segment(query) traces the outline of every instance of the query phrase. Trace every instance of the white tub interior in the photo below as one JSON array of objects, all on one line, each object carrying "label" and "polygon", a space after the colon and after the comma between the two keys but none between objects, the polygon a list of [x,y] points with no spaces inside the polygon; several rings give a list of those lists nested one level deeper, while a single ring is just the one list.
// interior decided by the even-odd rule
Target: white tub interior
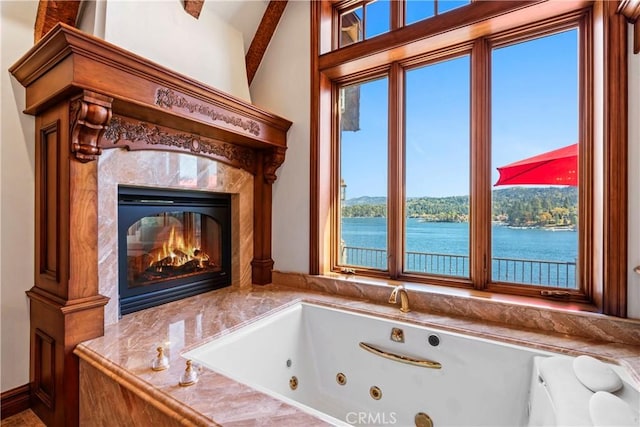
[{"label": "white tub interior", "polygon": [[[529,397],[535,356],[552,357],[553,353],[463,335],[348,311],[306,303],[299,303],[207,343],[182,355],[197,363],[298,407],[336,425],[387,425],[412,426],[416,413],[425,413],[432,419],[434,426],[527,426],[529,418]],[[372,354],[359,347],[360,342],[371,344],[387,352],[440,362],[442,369],[431,369],[401,363]],[[404,331],[404,342],[394,342],[389,338],[393,327]],[[372,386],[380,388],[383,397],[376,401],[369,395]],[[346,384],[339,385],[335,377],[340,373],[346,377]],[[428,342],[431,335],[439,337],[439,344],[435,347]],[[295,376],[298,383],[296,390],[290,389],[290,379]]]}]

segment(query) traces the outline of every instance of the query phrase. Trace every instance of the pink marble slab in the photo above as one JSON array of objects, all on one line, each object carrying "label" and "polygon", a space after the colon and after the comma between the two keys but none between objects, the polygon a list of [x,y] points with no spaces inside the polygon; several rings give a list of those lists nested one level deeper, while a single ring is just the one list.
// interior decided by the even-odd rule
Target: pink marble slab
[{"label": "pink marble slab", "polygon": [[[184,351],[249,323],[291,304],[302,300],[413,323],[571,355],[586,354],[627,367],[635,381],[640,382],[640,346],[567,334],[555,331],[543,331],[491,320],[486,321],[425,310],[402,313],[394,306],[367,296],[349,297],[306,289],[269,285],[247,289],[233,287],[215,291],[123,316],[119,322],[106,327],[104,336],[81,344],[75,350],[88,374],[84,376],[86,383],[81,385],[81,409],[89,401],[91,409],[102,401],[104,405],[122,405],[112,398],[125,392],[114,393],[113,387],[124,390],[137,398],[129,399],[127,404],[138,400],[145,403],[135,404],[135,414],[149,412],[148,404],[177,423],[185,425],[224,425],[299,426],[327,425],[322,421],[283,402],[210,370],[201,368],[200,379],[194,386],[180,387],[178,381],[185,367],[185,360],[180,356]],[[150,367],[158,346],[164,346],[171,365],[166,371],[154,372]],[[390,287],[377,290],[386,299]],[[109,414],[109,407],[93,412]]]}]

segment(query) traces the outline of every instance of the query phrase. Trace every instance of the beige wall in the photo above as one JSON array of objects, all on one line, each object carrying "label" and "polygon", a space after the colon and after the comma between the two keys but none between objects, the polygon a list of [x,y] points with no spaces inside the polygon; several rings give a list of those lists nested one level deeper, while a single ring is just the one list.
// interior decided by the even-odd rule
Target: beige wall
[{"label": "beige wall", "polygon": [[255,104],[291,120],[293,124],[288,133],[288,146],[285,162],[277,172],[278,178],[273,187],[273,250],[274,268],[281,271],[308,273],[309,243],[309,170],[310,140],[309,136],[310,104],[310,8],[308,2],[296,1],[288,3],[283,16],[251,85],[251,95]]},{"label": "beige wall", "polygon": [[245,69],[243,34],[222,20],[215,12],[217,6],[215,1],[205,2],[198,20],[185,12],[182,1],[108,1],[100,0],[86,5],[82,13],[79,27],[83,30],[114,44],[173,70],[249,102],[250,98]]},{"label": "beige wall", "polygon": [[0,182],[0,255],[1,342],[0,376],[1,391],[9,390],[28,383],[29,341],[29,323],[28,300],[24,292],[33,286],[34,277],[34,118],[21,113],[25,104],[25,94],[23,88],[6,70],[33,45],[33,29],[37,7],[37,1],[0,1],[1,21],[0,73],[1,83]]}]

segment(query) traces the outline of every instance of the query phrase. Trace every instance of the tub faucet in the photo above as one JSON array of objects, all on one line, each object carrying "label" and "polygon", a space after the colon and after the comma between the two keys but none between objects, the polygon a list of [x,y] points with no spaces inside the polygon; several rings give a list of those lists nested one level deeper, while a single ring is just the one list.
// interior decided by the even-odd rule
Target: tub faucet
[{"label": "tub faucet", "polygon": [[409,299],[408,294],[406,290],[402,285],[397,285],[393,290],[389,298],[389,303],[396,304],[397,300],[397,295],[400,294],[400,306],[401,304],[400,311],[406,313],[410,311],[409,304]]}]

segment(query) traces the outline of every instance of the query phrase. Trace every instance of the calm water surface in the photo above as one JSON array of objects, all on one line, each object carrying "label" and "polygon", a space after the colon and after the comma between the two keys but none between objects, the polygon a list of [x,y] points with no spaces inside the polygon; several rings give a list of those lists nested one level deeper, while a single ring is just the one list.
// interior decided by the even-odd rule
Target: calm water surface
[{"label": "calm water surface", "polygon": [[[499,225],[492,225],[492,258],[505,258],[523,260],[567,262],[575,262],[577,257],[577,233],[572,231],[552,231],[540,229],[515,229]],[[411,218],[406,221],[406,251],[413,252],[469,256],[469,223],[445,223],[423,222]],[[386,218],[343,218],[342,227],[342,236],[345,246],[366,248],[387,249]],[[569,271],[567,279],[567,273],[562,273],[562,281],[575,282],[574,273]],[[498,266],[494,260],[494,279],[498,279]],[[533,271],[534,276],[554,274],[552,273]],[[468,275],[468,264],[464,269],[464,273],[457,273],[457,275]],[[510,270],[500,267],[505,275]],[[361,264],[382,268],[374,264]],[[519,265],[512,269],[521,269]],[[501,280],[510,280],[507,276]],[[527,282],[527,277],[520,281]],[[537,279],[531,279],[534,283]]]}]

